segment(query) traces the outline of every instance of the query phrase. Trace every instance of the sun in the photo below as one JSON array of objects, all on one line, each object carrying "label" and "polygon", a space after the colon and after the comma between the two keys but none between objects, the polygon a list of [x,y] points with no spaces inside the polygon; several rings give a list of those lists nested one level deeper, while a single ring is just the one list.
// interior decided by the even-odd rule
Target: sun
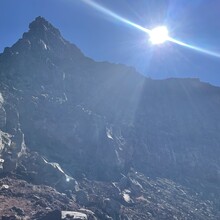
[{"label": "sun", "polygon": [[150,38],[151,39],[149,39],[152,44],[161,44],[165,42],[169,39],[169,34],[168,30],[166,26],[159,26],[151,30],[149,34]]}]

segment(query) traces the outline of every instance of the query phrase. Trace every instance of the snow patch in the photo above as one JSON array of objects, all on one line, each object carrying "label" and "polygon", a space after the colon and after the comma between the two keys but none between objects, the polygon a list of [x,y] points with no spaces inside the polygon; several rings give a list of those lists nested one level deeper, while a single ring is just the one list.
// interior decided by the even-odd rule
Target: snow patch
[{"label": "snow patch", "polygon": [[112,133],[112,129],[106,128],[106,134],[108,138],[113,140]]},{"label": "snow patch", "polygon": [[65,173],[58,163],[53,162],[49,162],[43,157],[42,156],[43,161],[48,164],[52,165],[55,169],[57,169],[62,173],[64,174],[67,182],[71,182],[69,181],[73,180],[73,178]]},{"label": "snow patch", "polygon": [[129,203],[131,200],[130,195],[127,193],[123,193],[123,197],[126,202]]},{"label": "snow patch", "polygon": [[43,49],[47,50],[48,48],[48,47],[44,41],[42,40],[40,40],[40,42],[43,47]]},{"label": "snow patch", "polygon": [[0,158],[0,173],[3,169],[3,167],[4,159]]},{"label": "snow patch", "polygon": [[1,93],[0,94],[0,104],[4,103],[4,99]]},{"label": "snow patch", "polygon": [[9,189],[9,185],[5,184],[3,184],[0,189]]},{"label": "snow patch", "polygon": [[6,146],[10,146],[11,144],[11,139],[10,139],[12,136],[8,134],[1,131],[0,132],[0,153],[1,153],[5,146],[6,144]]}]

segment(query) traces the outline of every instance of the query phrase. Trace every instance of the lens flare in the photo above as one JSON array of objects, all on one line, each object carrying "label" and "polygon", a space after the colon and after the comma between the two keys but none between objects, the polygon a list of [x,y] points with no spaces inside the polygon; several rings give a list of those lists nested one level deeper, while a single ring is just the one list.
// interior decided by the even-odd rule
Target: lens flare
[{"label": "lens flare", "polygon": [[144,32],[149,34],[150,32],[150,30],[141,26],[130,21],[124,18],[108,9],[102,6],[91,0],[80,0],[83,2],[97,10],[111,17],[116,19],[117,20],[129,25]]},{"label": "lens flare", "polygon": [[[96,10],[113,18],[123,23],[130,25],[130,26],[135,28],[148,34],[150,38],[150,41],[154,44],[158,44],[162,42],[169,41],[171,42],[190,49],[209,55],[219,58],[220,58],[220,54],[216,52],[211,51],[195,46],[185,43],[170,37],[168,34],[168,29],[166,32],[163,27],[163,31],[162,33],[161,31],[161,26],[159,30],[157,29],[160,27],[151,30],[141,26],[123,17],[100,5],[92,0],[81,0],[81,1],[90,6]],[[163,36],[159,36],[161,33],[163,34],[161,35]]]},{"label": "lens flare", "polygon": [[150,38],[151,39],[149,39],[152,44],[161,44],[167,41],[169,38],[168,33],[169,35],[167,27],[163,26],[158,26],[160,27],[157,27],[151,30],[150,35],[149,33]]},{"label": "lens flare", "polygon": [[172,38],[170,36],[168,40],[169,40],[169,41],[177,44],[181,46],[183,46],[187,48],[192,49],[199,52],[209,55],[213,56],[214,57],[220,58],[220,54],[216,52],[211,51],[195,46],[188,44]]}]

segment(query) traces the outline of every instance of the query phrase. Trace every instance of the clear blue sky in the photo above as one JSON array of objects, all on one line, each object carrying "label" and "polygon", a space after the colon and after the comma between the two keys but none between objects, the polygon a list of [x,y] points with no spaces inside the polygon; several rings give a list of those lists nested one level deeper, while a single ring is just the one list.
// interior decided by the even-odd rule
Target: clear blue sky
[{"label": "clear blue sky", "polygon": [[[60,30],[63,36],[68,40],[75,44],[88,56],[99,61],[108,61],[116,63],[123,63],[134,67],[140,72],[153,78],[184,77],[196,77],[204,81],[220,86],[220,58],[213,57],[169,43],[159,46],[152,46],[148,41],[148,36],[144,33],[105,15],[96,11],[83,3],[81,0],[0,0],[0,52],[2,52],[6,46],[10,46],[17,41],[28,28],[28,24],[38,16],[40,15],[44,17]],[[152,28],[163,23],[168,26],[172,36],[187,43],[220,53],[220,0],[110,0],[95,0],[99,3],[126,18],[138,24],[148,28]]]}]

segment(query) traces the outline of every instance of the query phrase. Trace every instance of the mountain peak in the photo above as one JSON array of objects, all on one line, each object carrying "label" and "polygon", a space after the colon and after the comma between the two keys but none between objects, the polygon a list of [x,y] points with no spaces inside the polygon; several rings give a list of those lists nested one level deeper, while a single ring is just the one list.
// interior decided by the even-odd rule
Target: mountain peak
[{"label": "mountain peak", "polygon": [[47,60],[48,56],[55,57],[57,59],[76,59],[84,57],[81,51],[73,44],[72,44],[63,38],[59,30],[55,27],[42,16],[38,16],[29,25],[29,30],[23,34],[22,38],[17,41],[12,47],[6,47],[2,55],[7,60],[8,58],[22,55],[27,56],[38,56],[41,60],[43,57]]},{"label": "mountain peak", "polygon": [[37,17],[36,17],[34,21],[32,23],[36,22],[35,23],[37,22],[40,23],[48,24],[49,23],[44,17],[40,16],[39,16]]},{"label": "mountain peak", "polygon": [[30,23],[28,32],[25,32],[20,40],[15,44],[14,44],[12,48],[16,51],[20,51],[20,52],[24,51],[24,47],[28,50],[37,51],[39,52],[43,50],[44,51],[53,51],[55,55],[56,54],[60,54],[60,52],[66,50],[64,49],[68,49],[69,42],[66,41],[62,36],[59,30],[55,27],[43,17],[39,16],[35,18],[35,20]]},{"label": "mountain peak", "polygon": [[[60,31],[56,28],[43,17],[42,16],[38,16],[34,21],[30,23],[29,27],[29,31],[28,33],[32,35],[39,36],[37,37],[43,38],[45,35],[45,33],[52,33],[54,35],[61,36]],[[25,38],[25,34],[26,35],[25,33],[23,37]]]}]

